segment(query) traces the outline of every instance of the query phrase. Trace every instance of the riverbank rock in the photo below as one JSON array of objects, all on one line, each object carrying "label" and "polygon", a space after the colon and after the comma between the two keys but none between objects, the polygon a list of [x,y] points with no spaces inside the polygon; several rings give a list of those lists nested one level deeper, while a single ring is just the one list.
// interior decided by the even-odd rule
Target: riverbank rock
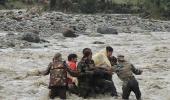
[{"label": "riverbank rock", "polygon": [[94,41],[93,44],[106,44],[104,42],[96,41]]},{"label": "riverbank rock", "polygon": [[79,35],[76,35],[74,30],[69,28],[68,28],[64,30],[63,35],[65,37],[77,37]]},{"label": "riverbank rock", "polygon": [[25,33],[24,33],[21,38],[23,40],[30,42],[39,43],[40,42],[40,38],[38,34],[29,32]]},{"label": "riverbank rock", "polygon": [[[25,32],[30,32],[30,30],[34,30],[39,31],[39,35],[42,37],[49,37],[56,33],[61,33],[63,32],[63,28],[67,27],[72,28],[75,32],[76,34],[81,35],[81,33],[88,32],[94,32],[102,34],[109,34],[128,33],[132,33],[153,32],[169,32],[170,30],[170,23],[169,21],[151,20],[147,19],[143,19],[137,16],[130,14],[93,14],[89,15],[83,14],[67,14],[60,12],[44,12],[40,14],[38,13],[32,13],[28,12],[25,10],[6,10],[4,11],[0,11],[0,30],[3,31]],[[77,35],[73,35],[74,38]]]},{"label": "riverbank rock", "polygon": [[117,36],[118,33],[116,29],[110,27],[104,26],[103,27],[99,27],[97,28],[97,32],[103,34],[116,34]]}]

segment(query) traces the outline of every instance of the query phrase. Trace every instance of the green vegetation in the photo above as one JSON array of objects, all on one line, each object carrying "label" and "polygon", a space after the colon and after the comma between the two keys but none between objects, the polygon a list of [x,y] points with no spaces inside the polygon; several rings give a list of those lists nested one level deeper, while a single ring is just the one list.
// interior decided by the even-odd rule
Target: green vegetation
[{"label": "green vegetation", "polygon": [[[127,13],[138,14],[142,16],[143,17],[147,18],[164,19],[170,19],[170,0],[53,0],[49,0],[48,4],[44,4],[37,2],[40,0],[5,0],[7,1],[5,7],[1,6],[0,5],[0,9],[6,8],[9,9],[14,9],[27,8],[31,6],[39,5],[45,8],[45,9],[54,10],[58,10],[66,12],[86,13]],[[31,1],[32,2],[27,2],[27,1]],[[51,1],[51,3],[49,2]]]},{"label": "green vegetation", "polygon": [[0,9],[21,9],[30,8],[34,6],[38,6],[36,5],[46,7],[46,5],[38,2],[38,0],[4,0],[5,2],[5,4],[0,4]]},{"label": "green vegetation", "polygon": [[129,4],[134,4],[134,5],[138,3],[140,0],[111,0],[117,4],[126,4],[131,3]]},{"label": "green vegetation", "polygon": [[97,11],[97,4],[96,6],[97,0],[81,0],[80,2],[79,0],[80,6],[80,10],[85,13],[92,13]]},{"label": "green vegetation", "polygon": [[143,9],[145,13],[151,17],[158,18],[162,17],[163,18],[170,18],[170,0],[144,0],[143,4],[143,8],[145,9]]},{"label": "green vegetation", "polygon": [[113,2],[119,5],[123,4],[128,5],[132,6],[131,7],[132,12],[136,13],[136,10],[138,14],[139,13],[144,17],[149,17],[158,19],[162,18],[160,19],[170,19],[170,0],[113,0]]}]

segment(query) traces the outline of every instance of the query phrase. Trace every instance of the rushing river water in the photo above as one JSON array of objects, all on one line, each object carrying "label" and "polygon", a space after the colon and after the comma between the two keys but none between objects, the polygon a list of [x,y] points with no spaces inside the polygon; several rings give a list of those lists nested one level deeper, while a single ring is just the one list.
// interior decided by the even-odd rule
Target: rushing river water
[{"label": "rushing river water", "polygon": [[[136,76],[140,86],[143,100],[170,100],[170,78],[169,80],[170,74],[170,32],[152,32],[148,33],[132,33],[134,34],[121,33],[118,35],[105,35],[101,37],[90,37],[83,35],[76,38],[68,38],[61,40],[53,39],[49,39],[51,45],[45,48],[33,49],[14,49],[10,48],[4,49],[0,49],[0,100],[48,100],[48,76],[37,76],[35,71],[45,69],[51,60],[53,55],[57,52],[61,52],[65,59],[68,54],[73,52],[78,54],[81,59],[81,53],[83,48],[88,47],[92,49],[94,53],[104,48],[108,45],[112,46],[114,49],[113,55],[122,54],[131,62],[138,68],[143,69],[143,74],[139,76]],[[122,93],[121,88],[121,82],[114,73],[113,77],[119,96]],[[107,95],[104,96],[100,95],[96,99],[103,99],[112,100],[113,98]],[[68,94],[68,98],[74,100],[82,98],[75,96],[77,95],[72,95]],[[132,92],[129,100],[135,100],[135,96]],[[104,42],[106,44],[93,44],[94,41]],[[120,96],[117,100],[121,100]],[[89,99],[94,99],[93,97]]]}]

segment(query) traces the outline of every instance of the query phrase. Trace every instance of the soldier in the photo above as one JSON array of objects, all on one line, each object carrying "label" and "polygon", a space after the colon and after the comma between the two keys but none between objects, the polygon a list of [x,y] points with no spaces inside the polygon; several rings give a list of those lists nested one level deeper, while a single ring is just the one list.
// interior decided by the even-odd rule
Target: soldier
[{"label": "soldier", "polygon": [[50,90],[49,95],[51,99],[53,99],[57,96],[58,96],[62,99],[66,99],[66,88],[67,82],[66,80],[67,76],[66,67],[65,69],[64,64],[62,60],[62,55],[59,53],[55,54],[55,55],[52,62],[49,65],[47,69],[43,72],[41,73],[45,75],[46,75],[50,74],[50,78],[49,87]]},{"label": "soldier", "polygon": [[79,92],[80,94],[78,95],[84,98],[87,98],[90,94],[91,93],[93,92],[92,86],[93,70],[93,69],[95,65],[93,60],[92,59],[92,53],[91,49],[87,48],[86,48],[84,49],[83,50],[83,56],[80,62],[79,62],[77,67],[79,72],[80,72],[80,76],[78,78],[78,85]]},{"label": "soldier", "polygon": [[122,98],[126,100],[130,99],[129,98],[130,92],[133,91],[135,93],[137,100],[141,100],[141,94],[138,83],[133,74],[133,73],[137,75],[143,74],[141,73],[144,71],[135,68],[132,64],[125,60],[123,55],[118,55],[118,62],[116,66],[116,71],[117,75],[123,82],[122,90],[123,92]]}]

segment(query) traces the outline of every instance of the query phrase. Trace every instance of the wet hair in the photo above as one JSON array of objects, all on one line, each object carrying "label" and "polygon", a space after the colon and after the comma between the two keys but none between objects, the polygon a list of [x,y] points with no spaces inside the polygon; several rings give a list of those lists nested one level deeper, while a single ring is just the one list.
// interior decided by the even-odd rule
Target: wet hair
[{"label": "wet hair", "polygon": [[56,59],[57,59],[62,56],[60,53],[56,53],[53,58]]},{"label": "wet hair", "polygon": [[107,52],[113,52],[113,48],[111,46],[107,46],[106,49]]},{"label": "wet hair", "polygon": [[91,53],[92,55],[92,52],[90,48],[84,48],[83,51],[83,57],[88,57]]},{"label": "wet hair", "polygon": [[62,57],[61,53],[56,53],[53,58],[53,62],[55,60],[61,60],[58,58]]},{"label": "wet hair", "polygon": [[70,61],[75,58],[77,58],[77,55],[75,54],[69,54],[68,57],[68,61]]}]

